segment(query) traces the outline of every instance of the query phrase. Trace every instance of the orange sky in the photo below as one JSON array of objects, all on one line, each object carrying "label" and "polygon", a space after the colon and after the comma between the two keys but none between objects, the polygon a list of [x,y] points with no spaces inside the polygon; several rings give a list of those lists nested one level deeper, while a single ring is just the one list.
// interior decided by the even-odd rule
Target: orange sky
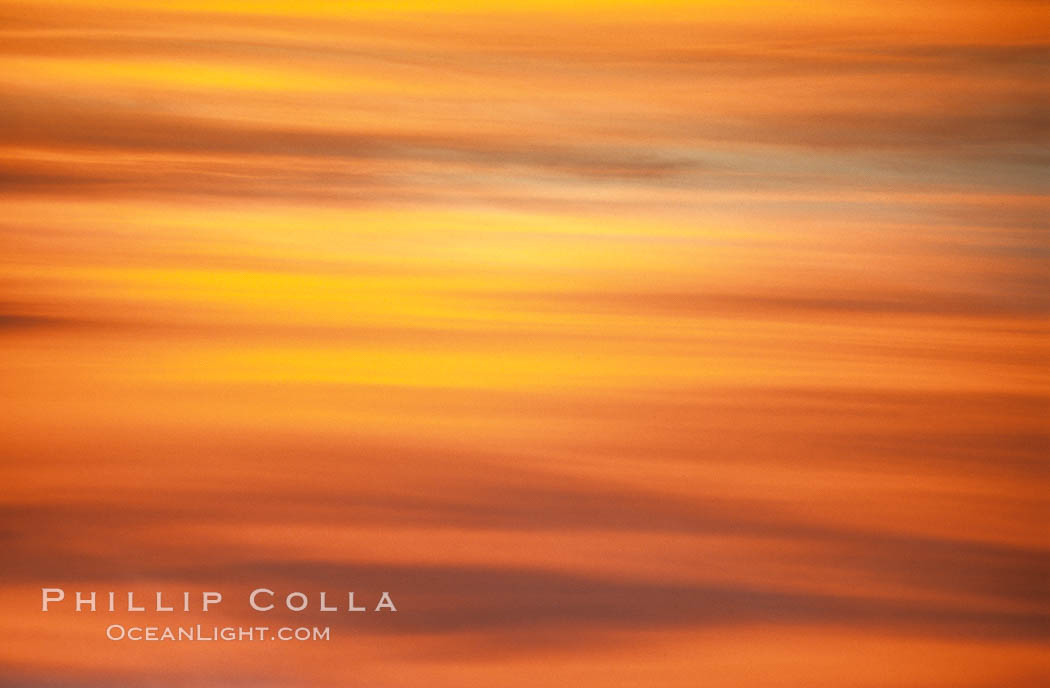
[{"label": "orange sky", "polygon": [[[1036,687],[1049,670],[1047,372],[1046,13],[1037,2],[573,2],[133,2],[0,3],[0,358],[5,564],[0,570],[0,684],[44,686],[377,686]],[[392,592],[398,614],[291,620],[333,625],[331,642],[220,645],[109,642],[102,631],[116,616],[39,612],[40,590],[228,590],[222,622],[258,623],[238,600],[257,584],[283,590]]]}]

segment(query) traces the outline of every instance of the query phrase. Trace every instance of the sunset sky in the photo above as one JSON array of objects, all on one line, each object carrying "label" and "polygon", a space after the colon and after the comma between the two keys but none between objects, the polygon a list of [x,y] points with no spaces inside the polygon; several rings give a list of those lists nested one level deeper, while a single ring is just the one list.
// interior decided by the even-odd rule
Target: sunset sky
[{"label": "sunset sky", "polygon": [[[1044,4],[1028,0],[890,1],[343,2],[70,0],[0,4],[0,457],[0,685],[54,688],[246,686],[689,688],[1038,688],[1050,672],[1050,397],[1047,83],[1050,25]],[[102,631],[130,614],[40,612],[40,589],[229,592],[208,623],[259,624],[241,594],[255,587],[395,598],[397,614],[279,614],[272,618],[333,627],[328,643],[114,643]],[[151,623],[197,623],[201,614],[147,615]]]}]

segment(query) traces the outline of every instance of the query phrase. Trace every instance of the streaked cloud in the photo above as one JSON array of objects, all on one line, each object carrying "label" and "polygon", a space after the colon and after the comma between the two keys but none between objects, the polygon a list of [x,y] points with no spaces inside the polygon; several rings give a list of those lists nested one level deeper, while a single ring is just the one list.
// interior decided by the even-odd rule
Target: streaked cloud
[{"label": "streaked cloud", "polygon": [[[1045,18],[1038,2],[829,3],[727,2],[486,3],[176,2],[163,5],[72,0],[0,4],[0,244],[3,491],[0,534],[8,557],[0,572],[0,672],[12,686],[158,685],[601,686],[749,685],[982,687],[1039,685],[1047,669],[1047,310]],[[181,647],[170,653],[105,641],[99,618],[37,614],[39,586],[56,582],[72,588],[246,591],[253,586],[395,594],[401,611],[385,618],[330,617],[334,640],[311,648]],[[231,607],[216,622],[258,621]]]}]

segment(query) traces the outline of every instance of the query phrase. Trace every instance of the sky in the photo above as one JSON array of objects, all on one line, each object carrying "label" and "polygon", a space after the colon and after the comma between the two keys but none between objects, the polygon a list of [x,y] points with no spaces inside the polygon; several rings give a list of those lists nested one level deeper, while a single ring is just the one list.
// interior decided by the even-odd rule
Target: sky
[{"label": "sky", "polygon": [[[1035,688],[1050,671],[1048,352],[1047,13],[1038,2],[675,2],[303,2],[70,0],[0,3],[0,534],[0,684],[60,688],[114,686],[426,686]],[[397,614],[273,614],[265,619],[332,626],[331,641],[299,643],[138,643],[105,639],[106,624],[142,621],[131,613],[40,612],[40,588],[135,592],[225,590],[228,600],[205,620],[244,626],[261,620],[242,600],[255,586],[375,601],[389,590]],[[151,623],[200,623],[203,614],[144,614]]]}]

